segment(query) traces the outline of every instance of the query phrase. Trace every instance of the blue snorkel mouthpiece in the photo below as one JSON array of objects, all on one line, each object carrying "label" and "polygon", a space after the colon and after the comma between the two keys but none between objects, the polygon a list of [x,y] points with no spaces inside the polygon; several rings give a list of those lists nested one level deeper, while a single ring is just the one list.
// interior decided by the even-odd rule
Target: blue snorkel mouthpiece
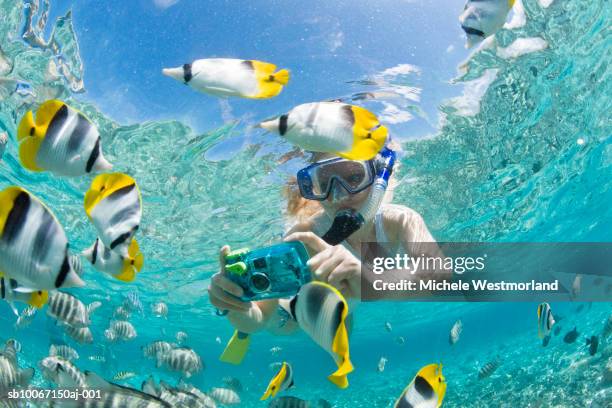
[{"label": "blue snorkel mouthpiece", "polygon": [[394,151],[385,146],[380,153],[377,159],[383,163],[377,163],[378,169],[376,179],[372,187],[369,199],[359,211],[352,209],[344,209],[337,212],[330,228],[322,237],[329,245],[337,245],[346,239],[364,225],[367,220],[373,219],[381,204],[388,185],[389,180],[392,173],[396,158],[396,155]]}]

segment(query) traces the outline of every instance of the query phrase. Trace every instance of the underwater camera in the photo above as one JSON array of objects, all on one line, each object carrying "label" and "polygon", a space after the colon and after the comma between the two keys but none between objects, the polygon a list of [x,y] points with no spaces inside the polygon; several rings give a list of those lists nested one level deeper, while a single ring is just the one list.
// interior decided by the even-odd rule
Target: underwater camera
[{"label": "underwater camera", "polygon": [[227,274],[230,279],[242,287],[245,292],[240,300],[247,301],[289,297],[297,294],[301,286],[311,281],[310,271],[306,263],[309,257],[305,247],[301,242],[288,242],[258,249],[251,251],[244,249],[233,251],[225,256]]}]

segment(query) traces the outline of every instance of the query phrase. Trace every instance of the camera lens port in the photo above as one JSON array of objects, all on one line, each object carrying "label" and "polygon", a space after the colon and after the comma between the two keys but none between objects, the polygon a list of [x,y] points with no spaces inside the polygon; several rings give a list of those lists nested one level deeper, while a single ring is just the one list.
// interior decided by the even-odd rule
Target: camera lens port
[{"label": "camera lens port", "polygon": [[250,279],[251,286],[254,292],[259,293],[265,292],[269,290],[271,285],[270,278],[269,280],[268,276],[262,273],[254,273]]}]

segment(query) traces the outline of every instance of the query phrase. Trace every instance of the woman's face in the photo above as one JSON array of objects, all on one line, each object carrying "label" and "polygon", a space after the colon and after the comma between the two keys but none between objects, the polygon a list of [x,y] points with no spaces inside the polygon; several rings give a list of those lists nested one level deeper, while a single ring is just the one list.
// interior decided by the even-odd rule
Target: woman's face
[{"label": "woman's face", "polygon": [[[369,197],[371,186],[356,194],[351,194],[344,189],[340,184],[336,182],[327,199],[321,202],[322,205],[327,214],[334,216],[340,210],[351,208],[357,210],[359,210]],[[337,156],[329,154],[317,153],[313,155],[313,161],[320,161],[332,158]]]}]

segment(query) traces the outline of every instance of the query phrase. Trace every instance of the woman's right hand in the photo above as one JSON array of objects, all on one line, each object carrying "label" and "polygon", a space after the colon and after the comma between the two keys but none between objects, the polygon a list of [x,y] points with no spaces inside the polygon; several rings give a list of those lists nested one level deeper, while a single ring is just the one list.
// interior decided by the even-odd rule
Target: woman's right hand
[{"label": "woman's right hand", "polygon": [[237,312],[247,313],[253,305],[253,303],[240,300],[239,297],[243,295],[243,289],[237,284],[228,278],[225,269],[225,257],[230,251],[230,247],[226,245],[221,248],[220,253],[220,271],[213,275],[208,291],[210,300],[213,305],[221,311]]}]

